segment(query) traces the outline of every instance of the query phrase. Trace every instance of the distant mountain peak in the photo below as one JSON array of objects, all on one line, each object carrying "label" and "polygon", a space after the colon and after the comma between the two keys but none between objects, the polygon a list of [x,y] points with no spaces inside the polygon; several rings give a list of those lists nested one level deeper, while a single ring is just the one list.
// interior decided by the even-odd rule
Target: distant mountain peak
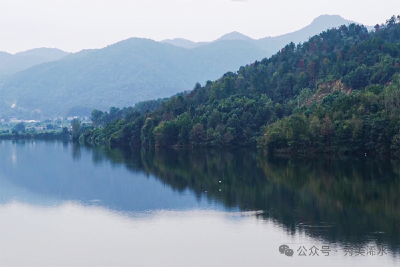
[{"label": "distant mountain peak", "polygon": [[160,42],[162,43],[166,43],[174,45],[179,47],[190,48],[194,48],[199,46],[203,43],[197,43],[190,40],[189,40],[182,38],[175,38],[173,39],[167,39]]},{"label": "distant mountain peak", "polygon": [[218,39],[215,41],[226,40],[251,40],[253,39],[249,37],[236,31],[229,33],[222,36]]},{"label": "distant mountain peak", "polygon": [[345,20],[342,16],[338,15],[334,15],[324,14],[322,15],[321,15],[317,17],[313,20],[313,22],[317,22],[321,20],[330,19],[338,19]]},{"label": "distant mountain peak", "polygon": [[187,39],[181,38],[175,38],[173,39],[167,39],[163,41],[160,42],[169,41],[171,40],[172,41],[181,41],[194,42]]},{"label": "distant mountain peak", "polygon": [[41,61],[45,62],[50,61],[52,61],[60,59],[68,55],[69,53],[59,49],[55,48],[50,48],[42,47],[40,48],[36,48],[21,52],[14,54],[14,56],[21,57],[34,57],[38,59],[37,64]]},{"label": "distant mountain peak", "polygon": [[360,24],[354,21],[348,20],[339,15],[333,15],[323,14],[325,15],[321,15],[315,18],[310,25],[321,24],[325,25],[330,24],[338,24],[337,26],[345,24],[354,23]]},{"label": "distant mountain peak", "polygon": [[190,49],[193,48],[199,47],[203,45],[209,44],[214,42],[223,41],[241,40],[244,41],[254,41],[253,39],[247,36],[236,31],[232,32],[224,35],[212,42],[193,42],[193,41],[182,38],[178,38],[162,40],[161,43],[166,43],[181,47],[188,48]]},{"label": "distant mountain peak", "polygon": [[175,41],[180,42],[195,43],[192,41],[187,39],[181,38],[174,38],[172,39],[166,39],[159,42],[163,43],[167,43]]},{"label": "distant mountain peak", "polygon": [[43,63],[60,59],[70,54],[59,49],[53,48],[36,48],[25,51],[14,54],[14,55],[3,52],[0,52],[0,76],[4,76],[11,75],[29,68],[36,65]]}]

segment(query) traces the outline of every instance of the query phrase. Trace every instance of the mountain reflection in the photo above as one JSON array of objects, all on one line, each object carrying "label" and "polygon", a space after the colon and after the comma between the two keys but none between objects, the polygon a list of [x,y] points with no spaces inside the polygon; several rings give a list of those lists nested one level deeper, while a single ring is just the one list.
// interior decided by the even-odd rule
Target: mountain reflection
[{"label": "mountain reflection", "polygon": [[[96,200],[98,204],[114,210],[129,212],[168,208],[183,209],[191,205],[190,201],[195,195],[195,202],[206,201],[205,207],[211,203],[222,205],[226,210],[258,211],[255,216],[262,220],[271,220],[292,235],[299,231],[316,238],[335,243],[361,245],[372,241],[386,245],[394,252],[400,247],[400,167],[398,162],[388,160],[364,158],[327,158],[299,159],[267,158],[252,151],[240,149],[227,151],[206,149],[202,150],[124,150],[104,148],[93,148],[65,143],[52,143],[45,146],[54,146],[58,149],[46,149],[41,146],[34,150],[26,148],[33,146],[31,142],[11,144],[3,142],[0,155],[1,166],[0,173],[9,182],[37,193],[68,200],[74,200],[89,204]],[[141,179],[125,176],[115,176],[112,170],[114,168],[124,168],[132,174],[141,175]],[[172,200],[170,190],[191,196]],[[153,187],[140,185],[150,177],[154,180],[160,180]],[[17,153],[17,168],[11,164],[11,153]],[[106,169],[97,168],[111,164],[112,168]],[[26,170],[35,170],[33,178]]]},{"label": "mountain reflection", "polygon": [[105,150],[95,149],[93,155],[98,161],[101,156],[113,163],[126,164],[127,168],[133,171],[143,171],[154,176],[174,189],[182,191],[189,189],[199,198],[206,195],[208,199],[218,202],[229,208],[237,207],[244,211],[264,211],[260,218],[277,222],[290,232],[302,231],[309,235],[331,242],[360,244],[372,239],[378,242],[389,242],[393,248],[400,245],[400,166],[396,161],[362,158],[332,158],[298,159],[266,158],[253,151],[240,149],[227,151],[209,150],[187,151],[175,150],[137,151]]}]

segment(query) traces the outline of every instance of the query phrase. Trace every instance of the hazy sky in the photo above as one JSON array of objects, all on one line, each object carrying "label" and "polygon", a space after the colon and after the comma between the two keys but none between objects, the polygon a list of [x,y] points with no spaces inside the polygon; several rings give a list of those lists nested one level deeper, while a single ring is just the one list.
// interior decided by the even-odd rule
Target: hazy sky
[{"label": "hazy sky", "polygon": [[323,14],[338,14],[347,19],[356,21],[368,25],[385,22],[390,16],[400,12],[400,0],[338,0],[334,1],[320,0],[288,0],[284,1],[250,0],[122,0],[0,0],[0,51],[13,53],[39,47],[55,47],[71,52],[76,52],[83,49],[104,47],[110,44],[132,37],[143,37],[158,40],[180,37],[196,41],[208,41],[213,40],[226,33],[237,31],[254,38],[279,35],[297,30],[309,24],[316,17]]}]

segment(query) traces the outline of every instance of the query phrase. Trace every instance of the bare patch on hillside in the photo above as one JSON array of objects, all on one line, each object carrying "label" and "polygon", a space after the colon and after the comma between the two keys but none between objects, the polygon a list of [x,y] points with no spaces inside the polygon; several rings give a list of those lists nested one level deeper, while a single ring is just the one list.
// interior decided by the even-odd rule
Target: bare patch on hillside
[{"label": "bare patch on hillside", "polygon": [[336,91],[340,91],[345,93],[347,95],[351,94],[353,90],[352,89],[347,87],[343,84],[341,80],[335,80],[337,81],[333,81],[319,85],[317,90],[314,94],[311,99],[307,101],[306,105],[310,105],[316,102],[321,103],[323,98],[327,95],[332,93]]}]

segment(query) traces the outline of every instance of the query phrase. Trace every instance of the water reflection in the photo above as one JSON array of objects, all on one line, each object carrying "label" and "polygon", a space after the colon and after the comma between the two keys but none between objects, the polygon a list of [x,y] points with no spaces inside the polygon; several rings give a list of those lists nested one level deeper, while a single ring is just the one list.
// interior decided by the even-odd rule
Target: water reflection
[{"label": "water reflection", "polygon": [[[86,205],[93,205],[124,213],[133,214],[140,212],[163,210],[199,210],[257,211],[250,216],[256,216],[260,221],[278,226],[292,236],[305,235],[321,242],[358,246],[373,243],[386,245],[394,254],[398,253],[400,245],[400,169],[398,162],[380,159],[360,158],[332,158],[298,159],[266,158],[253,151],[239,149],[226,151],[216,150],[197,150],[193,151],[171,150],[124,150],[101,148],[91,148],[68,143],[17,142],[13,143],[3,141],[0,154],[0,178],[3,188],[6,184],[44,196],[52,203],[71,201],[77,201]],[[9,204],[18,193],[8,196],[0,191],[0,202]],[[27,197],[24,193],[19,192],[20,198]]]},{"label": "water reflection", "polygon": [[140,170],[152,175],[175,190],[181,191],[189,189],[199,198],[205,196],[210,200],[219,202],[228,208],[238,208],[242,210],[261,210],[260,218],[277,222],[294,235],[298,230],[316,238],[321,238],[329,242],[360,245],[374,240],[378,243],[388,243],[394,251],[400,246],[400,167],[397,161],[363,158],[284,159],[280,158],[267,158],[260,156],[254,151],[243,150],[225,151],[208,150],[198,151],[180,151],[174,150],[140,151],[100,150],[93,155],[98,153],[115,164],[123,164],[132,171]]}]

